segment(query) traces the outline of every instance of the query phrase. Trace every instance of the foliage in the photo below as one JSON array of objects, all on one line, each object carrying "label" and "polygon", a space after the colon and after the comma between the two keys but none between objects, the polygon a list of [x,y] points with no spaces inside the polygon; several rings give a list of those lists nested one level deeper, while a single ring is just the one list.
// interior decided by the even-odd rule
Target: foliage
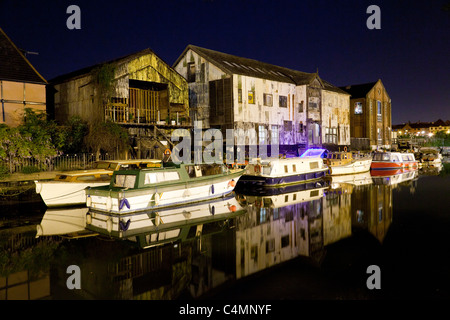
[{"label": "foliage", "polygon": [[113,81],[115,77],[115,67],[110,64],[103,64],[102,66],[97,68],[93,70],[94,78],[100,89],[100,93],[102,97],[104,102],[108,101],[112,94],[113,88]]},{"label": "foliage", "polygon": [[106,152],[123,151],[127,149],[129,145],[129,140],[128,131],[124,128],[117,124],[110,121],[104,122],[97,122],[93,124],[89,127],[89,132],[85,139],[85,143],[87,147],[91,150],[95,152],[99,152],[102,150]]},{"label": "foliage", "polygon": [[82,120],[79,116],[72,116],[68,121],[65,126],[59,126],[58,131],[54,136],[54,141],[58,149],[65,153],[78,153],[86,151],[84,144],[84,139],[88,132],[88,126],[86,122]]}]

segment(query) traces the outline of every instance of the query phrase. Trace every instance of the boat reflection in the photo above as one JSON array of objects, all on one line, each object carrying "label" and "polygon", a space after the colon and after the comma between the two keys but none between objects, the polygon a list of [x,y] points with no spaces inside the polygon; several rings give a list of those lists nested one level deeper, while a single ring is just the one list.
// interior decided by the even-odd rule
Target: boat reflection
[{"label": "boat reflection", "polygon": [[417,169],[413,170],[405,170],[399,169],[401,170],[389,170],[371,171],[372,179],[373,179],[373,183],[378,185],[381,184],[390,185],[392,186],[403,183],[408,181],[417,180],[419,172]]},{"label": "boat reflection", "polygon": [[213,222],[230,218],[246,212],[236,199],[235,195],[231,194],[226,197],[185,206],[160,210],[151,210],[127,215],[111,214],[94,211],[87,212],[87,229],[109,237],[130,240],[138,242],[141,247],[146,248],[146,247],[184,239],[193,233],[194,236],[201,234],[203,225]]},{"label": "boat reflection", "polygon": [[41,223],[36,226],[36,237],[49,236],[58,236],[70,238],[78,238],[88,236],[95,236],[96,234],[86,230],[86,215],[89,209],[85,207],[81,207],[79,208],[69,208],[47,209],[42,219]]}]

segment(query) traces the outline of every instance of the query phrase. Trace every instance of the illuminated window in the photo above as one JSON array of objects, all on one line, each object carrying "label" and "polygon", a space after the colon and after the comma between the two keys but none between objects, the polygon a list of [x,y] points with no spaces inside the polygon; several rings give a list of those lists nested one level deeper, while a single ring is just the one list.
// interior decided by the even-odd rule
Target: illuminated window
[{"label": "illuminated window", "polygon": [[238,103],[242,103],[242,89],[238,89]]},{"label": "illuminated window", "polygon": [[362,102],[357,102],[355,103],[354,114],[362,114],[363,112]]},{"label": "illuminated window", "polygon": [[248,103],[251,104],[255,104],[254,95],[255,95],[254,91],[248,91]]}]

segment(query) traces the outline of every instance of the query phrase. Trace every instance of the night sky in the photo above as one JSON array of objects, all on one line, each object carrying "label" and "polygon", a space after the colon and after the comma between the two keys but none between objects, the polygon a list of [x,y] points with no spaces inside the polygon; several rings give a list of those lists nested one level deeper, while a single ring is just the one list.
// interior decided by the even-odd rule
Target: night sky
[{"label": "night sky", "polygon": [[[75,70],[149,48],[171,66],[189,43],[191,44],[306,72],[317,72],[324,79],[338,86],[382,80],[392,100],[392,124],[421,121],[450,120],[450,2],[434,0],[415,1],[395,0],[386,1],[372,0],[323,1],[319,0],[272,0],[164,0],[160,1],[46,0],[0,0],[0,26],[18,47],[39,54],[26,57],[47,80]],[[70,14],[66,14],[67,6],[77,4],[81,10],[81,30],[70,30],[65,26]],[[371,15],[365,12],[370,5],[378,5],[381,10],[381,29],[368,30],[366,22]]]}]

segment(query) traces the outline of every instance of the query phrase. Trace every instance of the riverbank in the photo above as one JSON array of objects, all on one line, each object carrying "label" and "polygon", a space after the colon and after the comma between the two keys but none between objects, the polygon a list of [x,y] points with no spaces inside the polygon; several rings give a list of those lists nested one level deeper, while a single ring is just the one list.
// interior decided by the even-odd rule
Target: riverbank
[{"label": "riverbank", "polygon": [[55,171],[45,171],[43,172],[39,172],[26,174],[22,173],[14,173],[4,177],[0,177],[0,201],[1,205],[9,204],[13,204],[19,202],[37,202],[42,201],[40,197],[35,191],[35,180],[50,180],[54,179],[59,172]]}]

